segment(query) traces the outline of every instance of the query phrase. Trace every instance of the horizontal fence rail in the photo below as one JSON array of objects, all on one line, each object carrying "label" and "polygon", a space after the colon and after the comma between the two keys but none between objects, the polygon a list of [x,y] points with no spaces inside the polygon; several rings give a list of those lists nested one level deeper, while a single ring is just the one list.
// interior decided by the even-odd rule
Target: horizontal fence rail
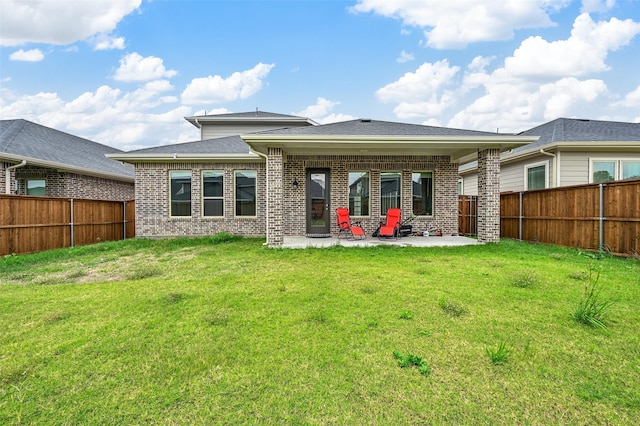
[{"label": "horizontal fence rail", "polygon": [[[500,205],[501,223],[501,237],[593,250],[607,251],[615,254],[637,256],[640,252],[640,180],[629,180],[531,191],[502,193]],[[467,235],[475,233],[467,230],[476,229],[467,221],[477,221],[477,214],[471,214],[465,209],[465,205],[471,205],[476,196],[459,196],[459,223],[460,233]]]},{"label": "horizontal fence rail", "polygon": [[131,201],[111,201],[13,195],[0,194],[0,256],[11,254],[33,253],[52,249],[85,245],[105,241],[120,240],[135,237],[135,203]]}]

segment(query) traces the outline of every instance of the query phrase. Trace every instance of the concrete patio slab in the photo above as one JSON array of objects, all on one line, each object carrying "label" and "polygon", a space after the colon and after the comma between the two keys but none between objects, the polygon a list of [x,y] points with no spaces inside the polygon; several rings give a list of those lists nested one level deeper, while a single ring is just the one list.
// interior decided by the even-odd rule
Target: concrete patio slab
[{"label": "concrete patio slab", "polygon": [[401,237],[396,240],[380,240],[374,237],[369,237],[364,240],[347,240],[343,238],[339,239],[335,237],[325,238],[310,238],[302,236],[285,236],[282,248],[307,248],[314,247],[318,248],[335,246],[337,245],[347,247],[367,247],[384,245],[387,246],[410,247],[433,247],[454,246],[475,245],[480,243],[475,239],[462,236],[422,237],[415,236]]}]

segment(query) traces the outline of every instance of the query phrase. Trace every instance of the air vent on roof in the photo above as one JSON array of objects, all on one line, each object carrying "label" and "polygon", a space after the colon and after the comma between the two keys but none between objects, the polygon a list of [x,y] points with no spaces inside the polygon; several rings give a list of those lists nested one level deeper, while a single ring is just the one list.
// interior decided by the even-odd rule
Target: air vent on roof
[{"label": "air vent on roof", "polygon": [[369,118],[362,118],[360,121],[363,123],[367,123],[371,122],[371,119]]}]

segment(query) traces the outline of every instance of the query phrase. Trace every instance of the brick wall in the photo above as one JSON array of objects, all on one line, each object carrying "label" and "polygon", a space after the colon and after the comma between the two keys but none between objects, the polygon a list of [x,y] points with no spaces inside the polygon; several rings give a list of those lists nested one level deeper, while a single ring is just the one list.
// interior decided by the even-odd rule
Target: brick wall
[{"label": "brick wall", "polygon": [[[412,211],[412,196],[411,173],[415,171],[434,171],[434,217],[417,217],[412,223],[415,230],[441,229],[446,236],[458,232],[457,194],[457,164],[449,162],[449,157],[435,156],[290,156],[281,159],[282,152],[279,148],[270,150],[269,179],[282,181],[282,185],[272,185],[273,194],[266,195],[267,168],[265,163],[239,163],[219,164],[197,163],[136,163],[136,235],[144,237],[189,236],[211,235],[221,232],[247,236],[266,236],[269,231],[276,237],[275,246],[279,235],[306,235],[306,172],[307,168],[330,169],[331,189],[330,207],[331,233],[337,235],[338,230],[335,224],[335,208],[348,206],[348,171],[370,171],[370,184],[371,216],[361,218],[365,231],[370,235],[384,218],[380,213],[380,171],[402,171],[402,208],[404,217],[409,217]],[[257,170],[257,216],[250,218],[234,218],[234,170]],[[169,214],[169,170],[190,170],[192,178],[192,217],[171,218]],[[224,170],[224,217],[201,217],[201,174],[202,170]],[[273,217],[267,222],[267,198],[270,206],[276,211]],[[298,181],[298,189],[293,188],[293,180]]]},{"label": "brick wall", "polygon": [[[204,163],[136,163],[136,187],[135,191],[136,207],[136,236],[145,237],[164,237],[213,235],[222,232],[246,236],[266,236],[266,169],[263,163],[232,163],[226,164]],[[257,213],[256,217],[234,217],[234,174],[235,170],[257,170]],[[201,176],[203,170],[224,170],[224,217],[202,217]],[[191,217],[170,217],[169,204],[169,174],[170,170],[191,170]]]},{"label": "brick wall", "polygon": [[[14,165],[13,163],[8,163],[0,162],[0,193],[6,193],[6,168],[10,167]],[[15,185],[14,182],[15,170],[10,170],[10,193],[14,192]]]},{"label": "brick wall", "polygon": [[18,194],[26,194],[26,181],[32,179],[42,179],[46,181],[45,186],[46,196],[59,197],[81,198],[118,201],[126,201],[133,200],[135,193],[133,183],[114,180],[66,172],[60,172],[54,169],[43,168],[28,165],[15,170],[15,177],[18,182]]}]

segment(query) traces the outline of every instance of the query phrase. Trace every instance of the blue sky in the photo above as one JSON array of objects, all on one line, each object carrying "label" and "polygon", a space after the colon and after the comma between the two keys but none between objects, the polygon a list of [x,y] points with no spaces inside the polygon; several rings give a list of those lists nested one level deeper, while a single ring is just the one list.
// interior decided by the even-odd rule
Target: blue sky
[{"label": "blue sky", "polygon": [[558,117],[571,117],[640,122],[640,0],[232,0],[0,0],[0,118],[23,118],[125,150],[199,139],[198,131],[183,117],[204,114],[259,110],[307,116],[321,123],[368,117],[374,119],[503,132],[519,132]]}]

